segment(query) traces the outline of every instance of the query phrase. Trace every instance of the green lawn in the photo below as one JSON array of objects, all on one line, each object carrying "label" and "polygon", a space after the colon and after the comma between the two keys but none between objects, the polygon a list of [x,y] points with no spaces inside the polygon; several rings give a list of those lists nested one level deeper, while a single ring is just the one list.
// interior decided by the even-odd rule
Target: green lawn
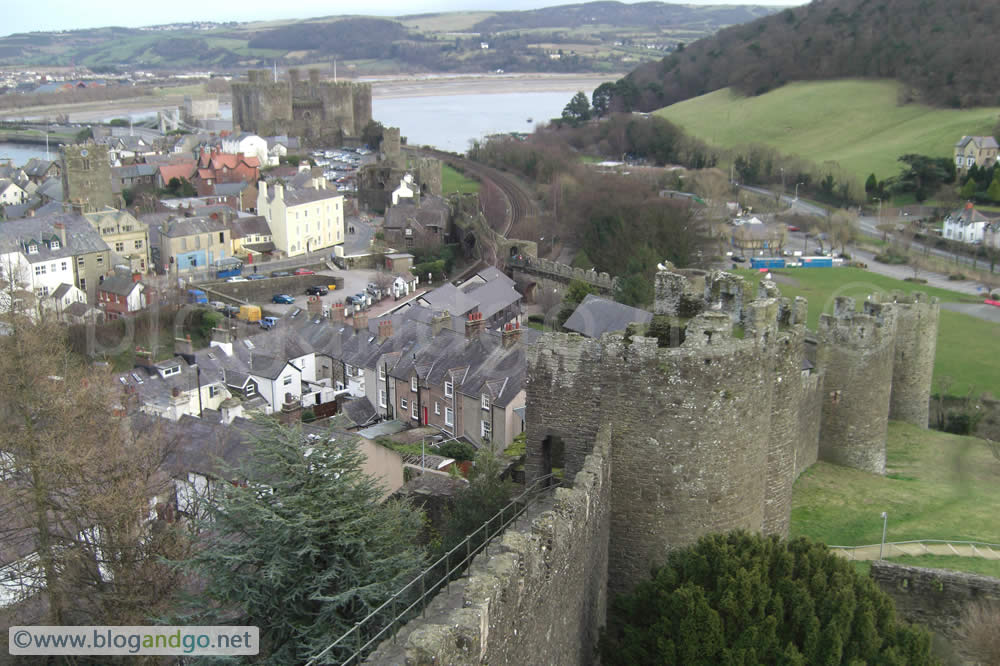
[{"label": "green lawn", "polygon": [[797,155],[818,164],[833,160],[863,181],[873,172],[881,179],[896,175],[901,171],[897,158],[907,152],[950,158],[954,143],[963,135],[990,135],[1000,108],[982,108],[967,110],[936,109],[918,104],[897,105],[898,84],[890,81],[839,80],[835,81],[793,83],[757,97],[742,97],[724,89],[678,103],[655,112],[683,127],[694,135],[714,145],[729,147],[757,143],[769,145],[788,155]]},{"label": "green lawn", "polygon": [[881,541],[883,521],[880,516],[883,511],[888,513],[887,542],[926,539],[960,540],[1000,543],[1000,488],[1000,464],[981,440],[922,429],[907,424],[891,422],[888,435],[887,477],[880,476],[819,461],[803,473],[794,485],[790,531],[793,536],[805,536],[833,545],[850,546],[876,544]]},{"label": "green lawn", "polygon": [[473,193],[478,193],[480,188],[479,181],[469,178],[449,165],[442,165],[442,191],[445,195],[457,192],[464,194]]},{"label": "green lawn", "polygon": [[[1000,578],[1000,561],[977,558],[954,556],[924,555],[920,556],[910,556],[892,557],[890,561],[897,564],[930,568],[948,569],[973,573]],[[856,561],[851,562],[863,576],[868,577],[871,566],[871,561]]]},{"label": "green lawn", "polygon": [[[1000,325],[963,314],[942,310],[940,316],[934,380],[947,376],[956,381],[949,391],[957,395],[963,394],[971,389],[977,395],[987,391],[1000,397],[1000,364],[993,346],[1000,337]],[[821,312],[832,312],[835,295],[854,297],[860,307],[866,296],[875,291],[923,291],[945,302],[978,303],[980,299],[960,293],[898,280],[856,268],[839,268],[835,269],[789,269],[773,271],[783,296],[793,298],[799,295],[809,300],[808,327],[815,331]],[[761,278],[759,273],[747,270],[736,270],[755,284]]]}]

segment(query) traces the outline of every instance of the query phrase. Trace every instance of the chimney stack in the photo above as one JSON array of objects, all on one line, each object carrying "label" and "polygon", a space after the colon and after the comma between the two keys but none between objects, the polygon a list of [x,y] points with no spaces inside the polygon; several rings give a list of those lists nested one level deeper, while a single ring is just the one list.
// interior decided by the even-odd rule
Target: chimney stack
[{"label": "chimney stack", "polygon": [[353,317],[354,328],[356,332],[362,332],[368,330],[368,317],[367,313],[360,312],[356,312]]},{"label": "chimney stack", "polygon": [[468,319],[465,323],[465,333],[468,340],[478,339],[482,331],[484,324],[482,317],[482,313],[478,312],[468,314]]},{"label": "chimney stack", "polygon": [[286,394],[284,402],[277,417],[280,422],[286,425],[293,425],[301,421],[302,406],[299,400],[291,394]]},{"label": "chimney stack", "polygon": [[389,338],[392,337],[393,331],[392,321],[387,319],[379,322],[378,327],[378,335],[377,342],[380,344]]},{"label": "chimney stack", "polygon": [[435,337],[442,329],[450,327],[451,321],[451,317],[449,312],[446,310],[433,316],[431,324],[432,326],[432,333]]},{"label": "chimney stack", "polygon": [[61,222],[55,222],[54,227],[55,231],[58,236],[63,247],[67,246],[66,231],[65,225]]},{"label": "chimney stack", "polygon": [[284,199],[284,191],[283,184],[279,182],[275,182],[273,186],[274,191],[274,195],[273,199],[283,201]]},{"label": "chimney stack", "polygon": [[508,349],[516,344],[520,341],[522,329],[519,322],[514,324],[506,324],[502,333],[502,345],[504,349]]},{"label": "chimney stack", "polygon": [[343,324],[345,320],[344,306],[343,302],[337,302],[332,305],[331,314],[331,321],[336,325]]}]

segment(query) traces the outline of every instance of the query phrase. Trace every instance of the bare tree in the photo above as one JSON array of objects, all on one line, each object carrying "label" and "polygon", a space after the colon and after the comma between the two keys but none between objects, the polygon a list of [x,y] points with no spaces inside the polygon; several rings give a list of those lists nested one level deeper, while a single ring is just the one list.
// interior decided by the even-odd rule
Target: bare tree
[{"label": "bare tree", "polygon": [[839,209],[830,216],[830,235],[831,245],[835,243],[840,245],[842,254],[846,252],[846,245],[854,240],[857,236],[857,224],[858,218],[857,213],[844,209]]},{"label": "bare tree", "polygon": [[1000,634],[997,630],[1000,625],[1000,606],[986,602],[972,604],[966,608],[959,627],[959,631],[963,639],[963,646],[968,653],[980,663],[985,664],[995,664],[1000,663]]}]

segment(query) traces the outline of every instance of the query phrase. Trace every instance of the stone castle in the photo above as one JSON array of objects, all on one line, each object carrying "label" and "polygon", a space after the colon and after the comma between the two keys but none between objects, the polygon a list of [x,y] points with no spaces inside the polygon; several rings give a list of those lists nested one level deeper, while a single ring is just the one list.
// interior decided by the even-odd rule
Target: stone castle
[{"label": "stone castle", "polygon": [[722,272],[678,271],[669,266],[656,276],[655,314],[648,330],[589,339],[573,334],[547,334],[528,354],[526,478],[528,483],[562,467],[564,483],[535,513],[474,562],[468,577],[431,603],[425,619],[408,622],[394,645],[383,644],[368,663],[593,664],[596,639],[605,619],[607,600],[630,589],[664,561],[667,551],[691,544],[703,535],[740,528],[779,536],[788,534],[793,482],[817,458],[879,474],[885,473],[887,425],[890,417],[926,428],[939,313],[937,301],[922,294],[870,295],[859,312],[853,299],[837,297],[832,314],[823,314],[816,332],[806,330],[807,301],[782,297],[775,283],[765,279],[755,290],[739,276]]},{"label": "stone castle", "polygon": [[289,69],[287,80],[276,80],[269,70],[249,70],[247,82],[232,82],[233,128],[266,136],[284,135],[300,137],[308,146],[327,146],[340,145],[346,138],[358,138],[372,118],[372,93],[370,84],[362,84],[321,80],[319,69],[310,69],[306,80],[301,79],[299,69]]}]

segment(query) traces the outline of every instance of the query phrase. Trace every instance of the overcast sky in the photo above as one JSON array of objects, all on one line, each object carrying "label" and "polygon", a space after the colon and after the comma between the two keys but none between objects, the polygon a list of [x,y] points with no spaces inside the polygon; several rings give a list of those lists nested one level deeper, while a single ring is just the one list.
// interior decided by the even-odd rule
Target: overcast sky
[{"label": "overcast sky", "polygon": [[[305,18],[345,13],[344,4],[320,0],[299,0],[286,6],[281,3],[239,0],[175,0],[164,2],[126,2],[116,0],[9,0],[6,5],[0,31],[4,35],[19,32],[61,30],[108,26],[133,27],[194,20],[219,21],[247,21],[286,18]],[[352,7],[352,13],[389,16],[433,12],[504,9],[509,10],[531,9],[562,4],[577,4],[578,0],[432,0],[420,2],[397,0],[370,0]],[[684,0],[683,4],[750,4],[779,6],[801,4],[791,0]]]}]

